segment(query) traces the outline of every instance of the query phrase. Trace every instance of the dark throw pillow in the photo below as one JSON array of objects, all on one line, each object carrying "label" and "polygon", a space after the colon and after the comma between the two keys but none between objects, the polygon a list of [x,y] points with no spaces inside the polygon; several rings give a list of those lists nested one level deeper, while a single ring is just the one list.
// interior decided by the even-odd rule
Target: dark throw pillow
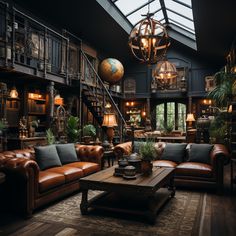
[{"label": "dark throw pillow", "polygon": [[35,154],[36,162],[38,163],[40,170],[44,170],[49,168],[52,167],[60,166],[62,165],[57,152],[55,145],[49,145],[47,146],[38,146],[34,148],[35,150]]},{"label": "dark throw pillow", "polygon": [[133,153],[138,153],[139,155],[139,151],[140,145],[144,143],[145,142],[138,141],[134,141]]},{"label": "dark throw pillow", "polygon": [[188,152],[189,157],[188,161],[191,162],[197,162],[209,164],[210,162],[210,153],[213,147],[213,145],[209,144],[191,144],[190,148]]},{"label": "dark throw pillow", "polygon": [[167,160],[172,161],[178,163],[184,162],[183,161],[185,157],[186,149],[187,144],[185,143],[167,143],[164,149],[163,153],[161,157],[162,160]]},{"label": "dark throw pillow", "polygon": [[66,144],[60,144],[56,145],[56,147],[60,160],[62,164],[66,164],[74,162],[77,162],[78,160],[74,144],[73,143],[70,143]]}]

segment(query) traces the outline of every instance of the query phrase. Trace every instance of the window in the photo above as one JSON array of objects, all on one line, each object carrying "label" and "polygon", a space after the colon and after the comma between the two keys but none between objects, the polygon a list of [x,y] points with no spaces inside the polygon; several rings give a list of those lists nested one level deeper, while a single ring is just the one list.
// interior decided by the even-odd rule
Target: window
[{"label": "window", "polygon": [[164,130],[168,129],[186,131],[186,105],[182,103],[172,102],[166,102],[156,106],[156,129],[159,130]]}]

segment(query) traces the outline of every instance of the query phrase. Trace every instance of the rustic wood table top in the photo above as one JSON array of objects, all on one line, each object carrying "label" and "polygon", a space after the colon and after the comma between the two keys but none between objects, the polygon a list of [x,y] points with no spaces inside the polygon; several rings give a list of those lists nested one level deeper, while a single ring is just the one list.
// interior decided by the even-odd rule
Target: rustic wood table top
[{"label": "rustic wood table top", "polygon": [[98,190],[109,191],[131,191],[140,192],[148,194],[152,194],[156,192],[160,188],[161,188],[166,181],[173,176],[174,168],[165,168],[153,167],[153,171],[150,175],[146,176],[141,174],[137,174],[137,178],[132,180],[127,180],[122,177],[118,177],[113,175],[117,166],[114,166],[109,168],[88,176],[80,179],[81,188]]}]

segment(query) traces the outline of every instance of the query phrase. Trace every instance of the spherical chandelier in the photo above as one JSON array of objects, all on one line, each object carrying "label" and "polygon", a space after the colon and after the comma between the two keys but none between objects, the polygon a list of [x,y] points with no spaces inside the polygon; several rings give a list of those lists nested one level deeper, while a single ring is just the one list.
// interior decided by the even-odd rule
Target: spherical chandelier
[{"label": "spherical chandelier", "polygon": [[153,69],[152,74],[153,78],[155,78],[157,82],[162,89],[167,89],[173,82],[173,81],[177,76],[178,74],[175,65],[171,63],[165,58],[165,59],[157,63],[156,67]]},{"label": "spherical chandelier", "polygon": [[163,55],[165,55],[168,48],[170,44],[169,36],[168,36],[166,28],[158,21],[152,18],[153,14],[148,12],[145,16],[146,18],[138,22],[131,31],[129,38],[129,45],[131,49],[132,54],[141,62],[149,64],[155,64],[158,60],[162,59]]}]

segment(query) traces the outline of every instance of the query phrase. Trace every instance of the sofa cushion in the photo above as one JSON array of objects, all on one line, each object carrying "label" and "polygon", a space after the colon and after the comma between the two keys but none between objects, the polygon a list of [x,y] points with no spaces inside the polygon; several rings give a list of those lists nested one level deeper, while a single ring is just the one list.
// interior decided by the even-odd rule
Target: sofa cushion
[{"label": "sofa cushion", "polygon": [[154,161],[153,162],[153,166],[158,167],[170,167],[175,168],[177,165],[175,162],[166,160],[156,160]]},{"label": "sofa cushion", "polygon": [[203,177],[212,177],[213,172],[212,171],[212,167],[209,165],[204,163],[190,162],[186,162],[179,164],[176,168],[175,172],[178,177],[178,175],[182,176],[186,176]]},{"label": "sofa cushion", "polygon": [[49,171],[54,173],[63,174],[65,177],[65,181],[68,182],[75,180],[79,180],[79,178],[84,176],[82,169],[76,168],[69,166],[63,165],[65,166],[50,168]]},{"label": "sofa cushion", "polygon": [[161,158],[163,160],[168,160],[173,161],[177,163],[181,163],[184,159],[185,158],[186,148],[187,144],[185,143],[167,143],[164,150],[162,155]]},{"label": "sofa cushion", "polygon": [[139,153],[139,151],[140,145],[144,143],[145,142],[135,141],[134,142],[133,153]]},{"label": "sofa cushion", "polygon": [[70,143],[66,144],[60,144],[56,145],[57,152],[59,157],[62,164],[65,164],[74,162],[78,161],[78,160],[74,144],[73,143]]},{"label": "sofa cushion", "polygon": [[60,166],[62,165],[56,149],[55,145],[49,145],[45,146],[39,146],[35,147],[35,158],[37,163],[38,163],[40,170],[44,170],[49,168],[52,167]]},{"label": "sofa cushion", "polygon": [[39,192],[41,192],[41,193],[58,186],[61,185],[65,184],[65,176],[62,174],[50,172],[49,170],[44,170],[46,171],[39,171]]},{"label": "sofa cushion", "polygon": [[100,170],[100,166],[96,163],[88,162],[75,162],[73,163],[68,164],[65,166],[69,166],[82,169],[84,174],[84,175],[88,175],[96,172]]},{"label": "sofa cushion", "polygon": [[197,162],[209,164],[210,162],[210,153],[213,147],[213,145],[209,144],[192,144],[191,143],[190,148],[188,151],[188,157],[189,155],[188,161],[191,162]]}]

